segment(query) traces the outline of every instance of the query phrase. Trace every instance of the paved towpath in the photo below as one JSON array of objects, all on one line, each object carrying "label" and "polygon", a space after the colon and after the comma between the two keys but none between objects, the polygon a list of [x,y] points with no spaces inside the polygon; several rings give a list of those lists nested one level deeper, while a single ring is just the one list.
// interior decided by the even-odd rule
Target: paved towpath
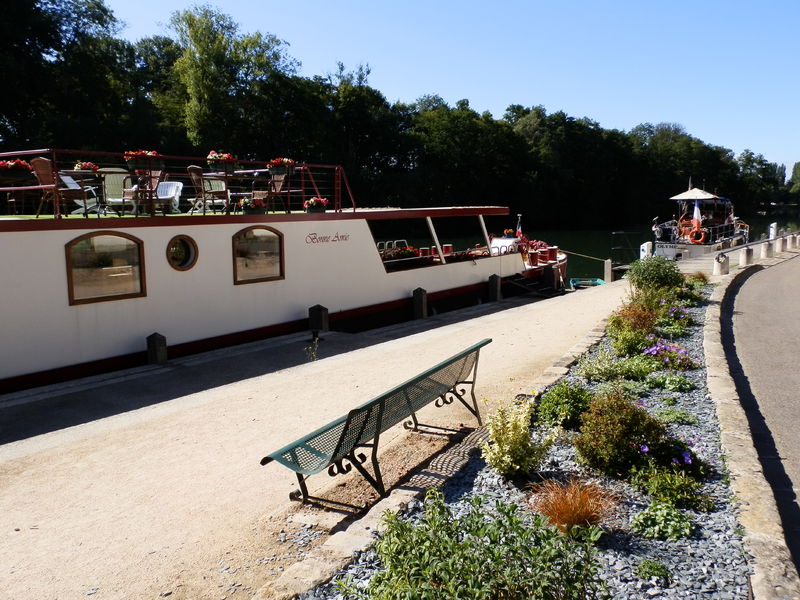
[{"label": "paved towpath", "polygon": [[[306,360],[307,333],[173,361],[165,367],[144,368],[68,385],[0,397],[0,599],[155,598],[165,594],[178,599],[246,596],[247,586],[257,586],[270,569],[264,547],[271,532],[268,518],[287,506],[287,492],[297,486],[292,473],[276,464],[260,467],[258,461],[266,453],[310,431],[486,336],[495,340],[480,353],[477,396],[503,401],[531,391],[534,379],[581,341],[626,299],[628,282],[618,282],[539,302],[513,300],[356,335],[330,333],[320,345],[317,362]],[[455,406],[437,412],[436,423],[451,426],[473,422],[465,409]]]}]

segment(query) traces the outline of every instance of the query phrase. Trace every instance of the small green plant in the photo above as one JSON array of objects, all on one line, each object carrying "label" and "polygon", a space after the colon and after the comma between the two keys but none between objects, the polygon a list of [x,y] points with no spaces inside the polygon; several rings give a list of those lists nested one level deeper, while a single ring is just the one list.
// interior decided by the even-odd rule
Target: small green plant
[{"label": "small green plant", "polygon": [[636,576],[645,581],[655,578],[663,582],[663,584],[668,586],[672,580],[672,575],[668,568],[661,562],[648,559],[640,561],[636,568]]},{"label": "small green plant", "polygon": [[686,377],[682,375],[672,374],[652,374],[647,376],[645,381],[651,388],[663,389],[672,392],[684,392],[692,390],[696,387],[694,383]]},{"label": "small green plant", "polygon": [[630,379],[639,381],[644,379],[651,373],[659,369],[658,363],[643,355],[638,355],[623,359],[618,358],[605,348],[600,348],[595,355],[582,357],[576,368],[576,374],[590,381],[608,381],[620,378]]},{"label": "small green plant", "polygon": [[666,424],[676,424],[695,425],[699,422],[696,416],[683,409],[669,408],[665,409],[659,409],[654,412],[655,417]]},{"label": "small green plant", "polygon": [[304,350],[309,361],[312,362],[317,360],[318,356],[319,338],[314,337],[308,346],[304,347]]},{"label": "small green plant", "polygon": [[627,272],[627,276],[632,286],[637,290],[649,288],[671,288],[680,286],[685,279],[674,261],[670,261],[662,256],[651,256],[633,262]]},{"label": "small green plant", "polygon": [[575,385],[562,381],[549,389],[540,399],[537,414],[539,421],[553,427],[561,427],[569,429],[576,429],[580,423],[580,416],[588,407],[593,394],[587,389],[579,385]]},{"label": "small green plant", "polygon": [[588,410],[582,417],[582,426],[579,434],[573,441],[579,457],[588,465],[610,475],[626,475],[633,467],[645,465],[652,453],[669,445],[669,439],[664,425],[641,407],[629,401],[621,391],[612,391],[607,394],[596,396],[592,401]]},{"label": "small green plant", "polygon": [[516,506],[497,502],[493,512],[483,508],[481,498],[472,499],[467,515],[456,517],[444,502],[440,491],[433,489],[426,494],[424,515],[418,523],[405,521],[389,511],[384,515],[385,531],[375,546],[385,568],[371,579],[366,589],[360,589],[351,583],[339,581],[338,585],[349,594],[361,599],[390,600],[421,598],[432,600],[482,600],[522,598],[537,600],[563,599],[570,600],[608,598],[607,593],[598,575],[599,567],[593,543],[600,535],[599,529],[586,540],[562,535],[540,515],[533,515],[529,523],[522,519]]},{"label": "small green plant", "polygon": [[611,341],[612,347],[617,354],[621,356],[633,356],[641,353],[648,345],[649,340],[647,339],[648,333],[644,331],[636,329],[623,328],[615,330],[609,330],[609,337]]},{"label": "small green plant", "polygon": [[686,336],[688,332],[688,329],[686,325],[682,323],[672,323],[659,327],[655,330],[659,336],[671,340],[678,339]]},{"label": "small green plant", "polygon": [[676,398],[672,397],[663,397],[662,402],[667,406],[673,406],[677,404],[677,402]]},{"label": "small green plant", "polygon": [[634,401],[644,396],[648,395],[650,391],[650,387],[643,382],[626,379],[620,379],[612,381],[602,382],[595,387],[595,394],[598,395],[621,392],[625,398]]},{"label": "small green plant", "polygon": [[704,512],[713,511],[714,504],[713,499],[701,493],[702,485],[683,470],[673,465],[667,467],[650,464],[647,467],[634,471],[631,478],[631,484],[657,501],[667,502],[679,508],[690,508]]},{"label": "small green plant", "polygon": [[489,441],[482,444],[482,455],[489,465],[505,476],[510,476],[535,470],[540,464],[557,436],[557,432],[535,440],[531,433],[531,419],[534,406],[531,401],[525,400],[508,406],[500,405],[488,422]]},{"label": "small green plant", "polygon": [[631,520],[631,526],[634,531],[648,538],[655,539],[665,539],[676,540],[690,536],[694,527],[690,517],[685,513],[670,503],[662,501],[654,501],[648,508],[634,516]]}]

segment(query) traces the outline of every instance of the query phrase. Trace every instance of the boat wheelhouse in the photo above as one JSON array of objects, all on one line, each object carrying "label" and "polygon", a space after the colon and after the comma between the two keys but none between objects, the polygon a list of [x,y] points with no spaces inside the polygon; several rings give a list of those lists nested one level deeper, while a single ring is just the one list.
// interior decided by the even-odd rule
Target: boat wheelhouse
[{"label": "boat wheelhouse", "polygon": [[749,226],[734,215],[734,205],[730,199],[696,188],[691,188],[687,191],[670,198],[676,205],[676,209],[671,220],[659,223],[658,218],[654,219],[653,231],[655,237],[654,254],[673,260],[688,258],[747,243],[749,238]]},{"label": "boat wheelhouse", "polygon": [[[331,328],[347,331],[414,318],[414,290],[424,290],[431,310],[446,310],[528,290],[558,287],[566,268],[566,254],[518,235],[498,244],[487,228],[487,221],[506,222],[510,210],[503,206],[441,207],[407,209],[357,207],[341,167],[296,164],[276,187],[263,163],[240,165],[225,176],[222,206],[201,210],[205,197],[187,175],[187,164],[200,161],[181,157],[163,157],[170,182],[182,182],[182,196],[170,200],[170,206],[183,212],[155,211],[144,196],[135,211],[104,210],[108,192],[101,171],[119,175],[117,166],[101,166],[96,185],[95,212],[62,217],[69,212],[50,205],[57,219],[18,214],[40,202],[42,190],[26,181],[26,195],[17,192],[13,205],[6,202],[0,222],[0,302],[7,309],[1,344],[0,390],[9,391],[148,363],[147,338],[156,332],[165,338],[169,358],[310,329],[310,308],[324,306]],[[50,155],[58,171],[75,161],[75,152],[47,150],[12,155]],[[233,199],[254,199],[263,186],[269,206],[248,214]],[[309,198],[325,199],[324,210],[310,210]],[[122,162],[122,156],[105,154],[105,163]],[[0,193],[15,193],[15,186],[5,186]],[[81,152],[81,156],[99,162],[100,157]]]}]

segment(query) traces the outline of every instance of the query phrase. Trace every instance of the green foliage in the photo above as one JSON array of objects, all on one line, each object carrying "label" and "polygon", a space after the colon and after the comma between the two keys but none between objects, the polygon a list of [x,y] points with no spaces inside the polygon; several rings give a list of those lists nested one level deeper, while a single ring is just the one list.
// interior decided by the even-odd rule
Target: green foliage
[{"label": "green foliage", "polygon": [[675,424],[696,425],[698,421],[696,416],[686,410],[673,408],[657,409],[654,414],[659,420],[666,424]]},{"label": "green foliage", "polygon": [[670,323],[657,327],[656,331],[659,336],[671,340],[677,339],[685,336],[688,332],[687,326],[682,323]]},{"label": "green foliage", "polygon": [[667,406],[673,406],[677,404],[677,400],[673,397],[664,397],[663,399],[662,397],[662,402]]},{"label": "green foliage", "polygon": [[472,499],[468,514],[456,518],[444,503],[440,491],[433,489],[426,494],[424,517],[416,524],[402,520],[389,511],[384,516],[385,532],[375,546],[385,569],[372,578],[366,590],[358,590],[346,583],[338,582],[348,592],[360,598],[379,600],[407,600],[421,598],[432,600],[488,600],[501,599],[582,600],[608,597],[598,576],[599,567],[593,543],[599,536],[599,529],[587,541],[560,535],[556,529],[547,525],[545,517],[535,514],[528,524],[522,519],[516,506],[497,502],[494,515],[481,507],[481,498]]},{"label": "green foliage", "polygon": [[693,523],[688,515],[668,502],[660,501],[655,501],[648,508],[631,518],[631,526],[634,531],[648,538],[655,539],[665,539],[676,540],[690,536],[693,530]]},{"label": "green foliage", "polygon": [[587,389],[578,385],[572,385],[566,382],[562,381],[549,389],[540,399],[537,416],[539,421],[550,426],[571,429],[577,428],[580,423],[580,415],[588,408],[592,393]]},{"label": "green foliage", "polygon": [[628,400],[634,401],[641,397],[648,395],[650,391],[649,386],[642,382],[624,379],[603,382],[599,384],[594,388],[597,395],[617,393],[621,393]]},{"label": "green foliage", "polygon": [[488,425],[489,441],[482,444],[482,454],[487,463],[503,475],[508,476],[533,471],[539,466],[556,437],[557,433],[535,440],[530,431],[532,414],[535,405],[529,401],[524,401],[507,406],[500,405],[490,419]]},{"label": "green foliage", "polygon": [[640,354],[649,344],[648,333],[644,331],[636,329],[623,328],[619,329],[609,330],[609,335],[613,349],[618,355],[628,357]]},{"label": "green foliage", "polygon": [[579,457],[591,467],[610,475],[625,475],[634,467],[646,464],[648,455],[669,446],[667,431],[662,423],[648,414],[646,410],[625,398],[623,393],[612,393],[596,396],[591,403],[588,411],[583,415],[580,433],[573,441]]},{"label": "green foliage", "polygon": [[701,492],[702,485],[688,473],[680,468],[673,466],[659,466],[649,463],[646,467],[634,471],[631,478],[631,484],[657,501],[667,502],[679,508],[690,508],[701,511],[707,512],[713,509],[714,505],[713,500]]},{"label": "green foliage", "polygon": [[648,580],[654,577],[664,582],[664,584],[669,585],[672,579],[672,575],[668,568],[663,563],[648,559],[640,561],[636,568],[636,576],[643,580]]},{"label": "green foliage", "polygon": [[638,290],[650,288],[671,288],[680,286],[683,282],[684,278],[676,263],[668,260],[662,256],[651,256],[633,262],[627,272],[627,276],[632,286]]},{"label": "green foliage", "polygon": [[689,391],[695,388],[695,384],[684,375],[672,374],[651,374],[645,380],[646,384],[653,388],[662,389],[673,392],[684,392]]},{"label": "green foliage", "polygon": [[621,360],[605,348],[600,348],[594,356],[583,356],[576,367],[576,374],[590,381],[607,381],[622,378],[640,381],[645,379],[647,375],[655,371],[659,368],[657,363],[645,356],[639,355],[627,358]]}]

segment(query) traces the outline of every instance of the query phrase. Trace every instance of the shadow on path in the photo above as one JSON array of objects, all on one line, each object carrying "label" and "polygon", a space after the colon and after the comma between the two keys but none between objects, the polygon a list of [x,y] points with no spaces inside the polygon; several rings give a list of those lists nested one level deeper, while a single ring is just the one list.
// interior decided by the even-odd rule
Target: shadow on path
[{"label": "shadow on path", "polygon": [[434,315],[426,319],[410,321],[353,334],[338,332],[323,333],[317,347],[313,349],[310,332],[299,333],[216,350],[170,361],[164,366],[147,366],[0,396],[0,445],[6,444],[102,419],[307,363],[412,335],[469,319],[480,317],[539,301],[538,297],[518,296],[498,302],[488,303]]},{"label": "shadow on path", "polygon": [[759,271],[753,271],[733,283],[728,290],[721,304],[721,339],[730,372],[735,384],[737,393],[747,418],[754,445],[766,480],[772,489],[785,535],[785,540],[796,568],[800,570],[800,531],[800,511],[794,491],[792,482],[785,470],[773,435],[768,426],[736,352],[736,342],[733,323],[734,315],[734,304],[737,294],[748,278]]}]

